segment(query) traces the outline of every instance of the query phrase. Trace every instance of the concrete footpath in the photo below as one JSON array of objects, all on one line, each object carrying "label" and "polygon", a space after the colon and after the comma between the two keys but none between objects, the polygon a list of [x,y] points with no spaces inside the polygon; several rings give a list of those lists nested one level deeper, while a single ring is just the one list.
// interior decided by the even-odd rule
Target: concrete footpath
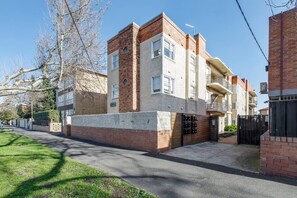
[{"label": "concrete footpath", "polygon": [[297,180],[283,179],[282,178],[268,177],[254,173],[246,172],[221,166],[181,159],[169,156],[149,154],[145,152],[128,150],[90,143],[58,136],[43,132],[27,131],[11,128],[18,133],[30,137],[56,150],[64,152],[74,159],[122,178],[128,182],[153,193],[161,197],[184,197],[188,198],[193,197],[275,197],[296,197],[297,193]]}]

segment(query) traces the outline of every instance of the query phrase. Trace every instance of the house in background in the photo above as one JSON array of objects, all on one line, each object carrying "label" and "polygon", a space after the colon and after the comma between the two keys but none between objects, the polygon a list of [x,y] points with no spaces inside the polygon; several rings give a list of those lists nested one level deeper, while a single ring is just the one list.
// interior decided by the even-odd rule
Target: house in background
[{"label": "house in background", "polygon": [[75,115],[98,114],[102,114],[107,113],[106,105],[107,97],[107,76],[103,74],[96,72],[91,71],[84,69],[78,68],[72,75],[64,76],[61,82],[61,88],[57,92],[57,109],[61,111],[62,122],[64,123],[67,116]]},{"label": "house in background", "polygon": [[202,115],[219,115],[219,125],[220,131],[223,131],[225,124],[231,124],[231,81],[232,71],[219,58],[213,57],[206,51],[206,41],[200,33],[193,37],[186,34],[178,27],[163,13],[141,26],[132,23],[123,29],[115,36],[108,41],[108,90],[107,109],[108,113],[117,113],[147,111],[164,111],[184,113],[190,113]]},{"label": "house in background", "polygon": [[20,103],[17,108],[19,112],[20,111],[21,113],[25,113],[27,111],[28,105],[24,103]]},{"label": "house in background", "polygon": [[269,107],[264,107],[266,108],[259,109],[259,114],[262,115],[269,115]]},{"label": "house in background", "polygon": [[237,116],[240,115],[256,115],[257,101],[257,95],[254,89],[252,88],[247,79],[241,78],[238,76],[232,76],[232,92],[233,90],[232,99],[232,124],[237,124]]}]

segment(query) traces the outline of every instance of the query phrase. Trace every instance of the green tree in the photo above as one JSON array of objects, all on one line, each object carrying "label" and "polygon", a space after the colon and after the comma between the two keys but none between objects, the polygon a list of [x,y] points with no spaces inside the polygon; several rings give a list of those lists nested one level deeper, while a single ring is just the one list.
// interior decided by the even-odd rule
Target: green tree
[{"label": "green tree", "polygon": [[[51,90],[53,89],[45,91],[45,97],[41,99],[41,111],[44,111],[56,109],[56,95],[55,90]],[[43,88],[47,88],[52,87],[52,86],[49,79],[45,79],[47,80],[44,80],[43,84]]]},{"label": "green tree", "polygon": [[18,118],[18,115],[15,113],[11,111],[7,111],[9,110],[0,112],[0,120],[8,122],[8,121]]}]

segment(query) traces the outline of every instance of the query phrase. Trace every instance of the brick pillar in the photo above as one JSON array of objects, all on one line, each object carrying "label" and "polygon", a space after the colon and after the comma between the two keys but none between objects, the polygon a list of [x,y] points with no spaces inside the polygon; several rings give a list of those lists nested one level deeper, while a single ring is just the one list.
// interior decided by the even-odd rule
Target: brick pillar
[{"label": "brick pillar", "polygon": [[218,116],[210,116],[209,119],[209,124],[210,126],[209,125],[210,134],[209,132],[210,136],[210,141],[218,141],[219,128],[218,125]]},{"label": "brick pillar", "polygon": [[134,23],[131,24],[119,33],[119,47],[120,45],[119,52],[119,112],[128,112],[139,111],[140,101],[139,102],[140,85],[139,72],[140,74],[139,61],[140,54],[138,37],[139,27]]},{"label": "brick pillar", "polygon": [[[283,94],[286,95],[293,95],[297,93],[297,84],[296,80],[297,76],[297,54],[296,56],[297,48],[297,8],[281,13],[270,18],[269,23],[269,59],[270,65],[268,73],[269,81],[269,92],[270,96],[279,96]],[[283,90],[287,90],[289,93],[283,92],[282,94]]]},{"label": "brick pillar", "polygon": [[206,57],[206,41],[202,35],[200,34],[198,34],[194,36],[194,38],[196,42],[196,54],[200,54],[202,57]]}]

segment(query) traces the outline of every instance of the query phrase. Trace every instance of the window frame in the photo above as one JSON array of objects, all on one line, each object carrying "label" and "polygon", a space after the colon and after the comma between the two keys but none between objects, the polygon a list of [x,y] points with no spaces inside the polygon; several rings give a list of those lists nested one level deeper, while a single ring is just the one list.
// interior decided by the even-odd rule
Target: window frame
[{"label": "window frame", "polygon": [[[162,56],[163,51],[162,50],[163,46],[162,48],[163,45],[162,40],[161,38],[158,39],[151,42],[151,57],[152,59]],[[155,43],[159,41],[160,43],[160,50],[159,48],[160,52],[159,55],[155,56],[154,46],[154,42]]]},{"label": "window frame", "polygon": [[[163,84],[162,89],[162,93],[172,95],[174,94],[174,89],[175,89],[174,85],[175,79],[169,76],[165,75],[161,76],[163,77],[162,80],[162,86]],[[166,90],[165,92],[164,80],[165,78],[169,79],[169,89],[168,93]]]},{"label": "window frame", "polygon": [[[162,89],[162,83],[163,85],[162,81],[162,77],[160,76],[154,76],[152,77],[151,78],[151,94],[156,94],[161,93]],[[159,84],[160,88],[159,91],[155,91],[154,88],[154,80],[155,78],[159,78],[159,80],[160,86]]]},{"label": "window frame", "polygon": [[[196,73],[196,69],[197,65],[196,60],[197,60],[196,56],[195,56],[191,54],[190,57],[190,70],[194,72],[195,73]],[[194,60],[193,64],[192,61],[192,60]],[[193,58],[195,59],[192,59]]]},{"label": "window frame", "polygon": [[[173,95],[175,90],[175,84],[174,86],[175,79],[169,76],[165,75],[161,75],[159,76],[155,76],[151,77],[151,94],[157,94],[161,93],[164,94]],[[159,78],[160,80],[160,90],[158,91],[154,91],[154,78]],[[164,80],[165,78],[169,79],[169,91],[165,90],[165,85]]]},{"label": "window frame", "polygon": [[167,49],[166,47],[167,50],[169,50],[169,55],[168,57],[165,53],[166,50],[165,51],[165,44],[163,44],[163,48],[162,46],[164,56],[174,61],[175,59],[175,46],[172,41],[171,41],[168,39],[164,37],[163,39],[163,43],[167,42],[169,45],[169,49]]},{"label": "window frame", "polygon": [[[196,86],[194,85],[190,85],[189,96],[189,98],[195,100],[196,98]],[[193,88],[194,92],[193,93],[195,94],[192,95],[191,89]]]},{"label": "window frame", "polygon": [[[118,69],[119,67],[119,53],[117,52],[118,53],[114,53],[112,56],[112,62],[111,60],[112,64],[111,63],[112,66],[112,70]],[[116,56],[117,56],[117,62],[114,61]],[[117,66],[115,67],[114,68],[114,63],[117,63]]]},{"label": "window frame", "polygon": [[[119,97],[119,85],[118,84],[114,84],[113,83],[111,92],[112,96],[112,99],[118,99]],[[117,86],[117,95],[116,97],[114,93],[116,92],[115,91],[115,88],[113,87]]]}]

